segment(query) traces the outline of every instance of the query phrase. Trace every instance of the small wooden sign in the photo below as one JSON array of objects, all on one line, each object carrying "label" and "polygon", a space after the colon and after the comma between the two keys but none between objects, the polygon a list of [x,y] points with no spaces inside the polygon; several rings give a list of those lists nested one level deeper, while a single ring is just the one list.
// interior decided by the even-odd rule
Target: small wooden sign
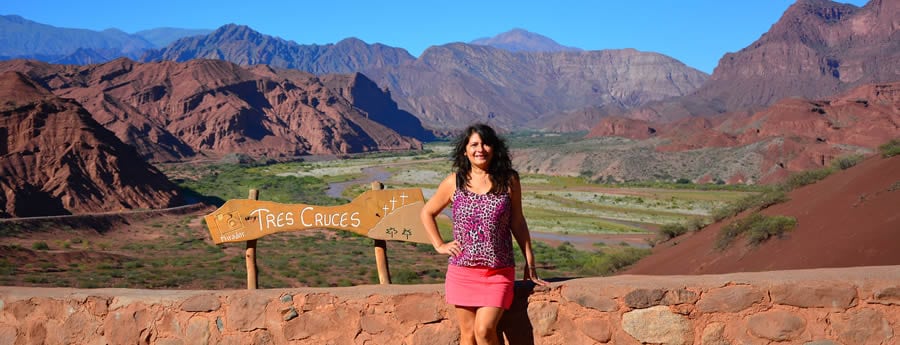
[{"label": "small wooden sign", "polygon": [[418,215],[424,205],[424,199],[421,189],[388,189],[366,191],[348,204],[337,206],[319,206],[299,204],[282,204],[273,202],[244,199],[235,199],[229,200],[217,210],[204,217],[214,243],[241,242],[256,239],[269,234],[280,232],[327,228],[351,231],[374,239],[406,241],[430,244],[430,240]]}]

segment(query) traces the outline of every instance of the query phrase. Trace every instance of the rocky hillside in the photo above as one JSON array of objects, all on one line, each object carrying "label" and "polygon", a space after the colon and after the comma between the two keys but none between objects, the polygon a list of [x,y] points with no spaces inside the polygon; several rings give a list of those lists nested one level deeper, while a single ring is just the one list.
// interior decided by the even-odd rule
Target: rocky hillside
[{"label": "rocky hillside", "polygon": [[86,66],[61,66],[21,60],[0,63],[0,71],[12,70],[22,72],[50,89],[59,96],[76,100],[99,122],[114,133],[124,142],[137,148],[143,157],[152,161],[172,161],[189,159],[197,155],[217,156],[236,152],[269,157],[288,157],[306,154],[342,153],[421,148],[419,140],[402,136],[369,116],[311,74],[294,71],[280,72],[266,66],[243,67],[221,60],[194,60],[184,63],[168,62],[139,64],[126,59],[120,59],[105,64]]},{"label": "rocky hillside", "polygon": [[688,118],[671,123],[655,122],[618,117],[605,118],[591,130],[587,140],[548,148],[522,150],[516,154],[517,165],[525,170],[568,175],[582,175],[596,179],[616,181],[685,178],[698,182],[719,180],[730,183],[742,182],[765,183],[779,181],[791,173],[826,166],[834,159],[844,155],[872,152],[877,146],[900,136],[900,82],[894,83],[865,85],[828,99],[820,100],[786,99],[749,116],[739,113],[727,114],[714,118]]},{"label": "rocky hillside", "polygon": [[401,135],[415,138],[423,141],[434,140],[435,136],[431,131],[424,128],[418,118],[406,111],[399,109],[396,102],[392,98],[390,91],[386,88],[382,89],[375,83],[360,73],[347,74],[330,74],[321,77],[322,82],[328,87],[347,100],[355,107],[364,112],[369,119],[388,126]]},{"label": "rocky hillside", "polygon": [[[885,159],[878,156],[869,159],[852,168],[838,172],[819,182],[791,191],[788,195],[789,201],[766,208],[759,213],[771,216],[789,216],[796,219],[798,226],[781,237],[772,238],[756,246],[747,245],[747,238],[740,237],[724,250],[715,249],[716,239],[724,226],[736,219],[727,219],[698,231],[684,235],[658,245],[651,256],[646,257],[625,272],[631,274],[702,274],[811,268],[892,265],[900,261],[900,241],[896,240],[900,219],[897,215],[897,207],[900,203],[900,155]],[[737,218],[748,216],[742,213]]]},{"label": "rocky hillside", "polygon": [[456,43],[430,47],[415,61],[409,64],[362,71],[381,86],[389,88],[400,107],[418,116],[426,126],[434,128],[461,128],[475,121],[484,121],[508,128],[520,128],[527,122],[540,124],[555,119],[543,116],[590,106],[606,106],[632,108],[654,101],[685,95],[699,87],[706,80],[707,75],[667,56],[630,49],[576,52],[516,52],[485,46]]},{"label": "rocky hillside", "polygon": [[246,26],[230,24],[221,27],[208,35],[182,38],[163,48],[147,52],[142,58],[143,62],[166,61],[184,62],[195,59],[215,59],[228,61],[241,65],[249,65],[264,64],[279,68],[295,69],[316,74],[350,73],[372,68],[401,64],[415,59],[406,50],[378,44],[369,45],[359,39],[347,38],[335,44],[317,45],[301,45],[295,42],[259,33]]},{"label": "rocky hillside", "polygon": [[[404,50],[378,44],[370,45],[356,39],[347,39],[333,45],[303,45],[259,33],[245,26],[225,25],[209,35],[181,39],[165,48],[145,54],[142,61],[184,61],[201,58],[226,60],[241,65],[267,64],[274,67],[296,69],[316,74],[361,72],[390,92],[400,108],[418,117],[426,127],[443,130],[463,127],[474,121],[486,121],[510,128],[520,128],[529,121],[535,126],[556,121],[556,117],[540,117],[585,107],[607,105],[628,109],[654,101],[684,95],[698,88],[709,76],[669,57],[658,54],[626,50],[583,52],[562,51],[546,52],[515,52],[484,45],[459,43],[430,47],[416,60]],[[515,31],[494,38],[529,46],[538,41],[534,36],[523,37]]]},{"label": "rocky hillside", "polygon": [[60,98],[19,72],[3,72],[0,77],[0,181],[3,192],[0,196],[0,217],[19,217],[105,211],[140,208],[163,208],[183,203],[179,190],[160,172],[143,161],[134,148],[124,144],[111,132],[95,121],[88,112],[73,100]]},{"label": "rocky hillside", "polygon": [[900,24],[896,21],[900,14],[900,1],[871,0],[863,7],[824,0],[800,0],[787,9],[779,21],[757,40],[740,51],[723,55],[708,82],[689,96],[665,102],[657,102],[634,111],[624,116],[638,119],[670,121],[690,116],[708,116],[726,112],[753,111],[789,97],[820,99],[866,84],[900,81],[900,35]]}]

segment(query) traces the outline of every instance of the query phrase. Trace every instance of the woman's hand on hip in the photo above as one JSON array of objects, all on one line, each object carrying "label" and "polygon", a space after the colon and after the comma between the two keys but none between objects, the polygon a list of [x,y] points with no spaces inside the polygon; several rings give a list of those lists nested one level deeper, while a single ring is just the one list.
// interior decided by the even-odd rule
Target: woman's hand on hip
[{"label": "woman's hand on hip", "polygon": [[461,249],[456,240],[449,242],[441,244],[439,247],[435,248],[438,253],[445,254],[452,256],[456,256],[461,253]]}]

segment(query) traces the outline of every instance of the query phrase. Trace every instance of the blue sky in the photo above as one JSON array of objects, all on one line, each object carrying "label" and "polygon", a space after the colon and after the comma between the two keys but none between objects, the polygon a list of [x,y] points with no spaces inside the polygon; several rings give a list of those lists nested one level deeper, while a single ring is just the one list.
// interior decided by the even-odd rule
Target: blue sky
[{"label": "blue sky", "polygon": [[[406,49],[416,57],[429,46],[455,42],[466,42],[520,28],[549,37],[561,44],[589,50],[631,48],[665,54],[710,74],[722,55],[742,49],[760,37],[794,1],[786,0],[705,0],[537,1],[528,0],[512,1],[470,0],[436,1],[379,0],[371,1],[230,1],[183,1],[35,0],[6,0],[0,3],[0,15],[16,14],[37,22],[60,27],[98,30],[117,28],[130,33],[151,28],[168,27],[213,29],[228,23],[247,25],[260,32],[305,44],[328,44],[349,37],[356,37],[370,43],[380,43]],[[862,7],[867,0],[843,0]]]}]

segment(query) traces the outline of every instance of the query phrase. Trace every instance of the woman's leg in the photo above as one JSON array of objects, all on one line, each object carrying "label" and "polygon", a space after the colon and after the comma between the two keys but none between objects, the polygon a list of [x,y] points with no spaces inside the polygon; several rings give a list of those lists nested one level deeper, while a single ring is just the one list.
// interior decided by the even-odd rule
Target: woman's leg
[{"label": "woman's leg", "polygon": [[497,332],[497,326],[503,313],[504,309],[496,307],[479,307],[475,313],[474,326],[474,334],[478,345],[493,345],[500,344]]},{"label": "woman's leg", "polygon": [[460,330],[460,345],[476,345],[474,326],[476,318],[476,308],[472,307],[468,307],[456,306],[456,312]]}]

